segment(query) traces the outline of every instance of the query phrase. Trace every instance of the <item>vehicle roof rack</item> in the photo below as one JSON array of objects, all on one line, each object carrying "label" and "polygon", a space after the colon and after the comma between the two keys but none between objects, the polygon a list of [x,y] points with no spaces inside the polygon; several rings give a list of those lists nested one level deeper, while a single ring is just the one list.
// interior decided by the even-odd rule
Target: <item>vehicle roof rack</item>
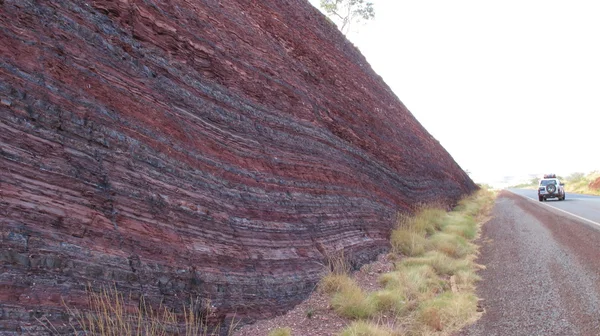
[{"label": "vehicle roof rack", "polygon": [[556,174],[544,174],[544,178],[556,178]]}]

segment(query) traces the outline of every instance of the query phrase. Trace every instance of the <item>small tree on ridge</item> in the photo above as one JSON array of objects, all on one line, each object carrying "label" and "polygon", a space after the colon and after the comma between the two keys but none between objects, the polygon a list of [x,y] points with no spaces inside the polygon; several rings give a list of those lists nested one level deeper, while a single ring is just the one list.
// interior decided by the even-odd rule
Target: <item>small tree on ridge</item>
[{"label": "small tree on ridge", "polygon": [[320,0],[320,6],[328,16],[340,21],[340,31],[346,35],[351,22],[358,22],[361,20],[369,20],[375,17],[374,7],[372,2],[363,0]]}]

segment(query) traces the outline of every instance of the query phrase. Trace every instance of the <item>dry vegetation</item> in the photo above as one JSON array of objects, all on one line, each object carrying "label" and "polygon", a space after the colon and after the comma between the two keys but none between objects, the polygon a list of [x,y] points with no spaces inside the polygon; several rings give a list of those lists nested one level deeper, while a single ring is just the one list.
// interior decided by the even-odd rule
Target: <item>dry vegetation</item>
[{"label": "dry vegetation", "polygon": [[270,332],[268,336],[291,336],[291,328],[287,327],[285,328],[278,328]]},{"label": "dry vegetation", "polygon": [[[475,284],[479,279],[475,272],[481,267],[474,262],[478,248],[471,241],[476,238],[480,224],[484,221],[492,206],[495,195],[488,191],[482,190],[476,194],[461,201],[453,211],[448,212],[436,207],[424,208],[413,217],[401,217],[391,236],[392,253],[397,260],[392,271],[379,275],[380,289],[369,292],[363,290],[349,274],[335,269],[323,278],[320,284],[320,290],[329,294],[331,307],[341,316],[355,321],[339,333],[343,336],[373,335],[377,336],[406,335],[447,335],[478,319],[478,300],[474,294]],[[343,264],[338,260],[335,264]]]},{"label": "dry vegetation", "polygon": [[595,171],[586,175],[582,173],[575,173],[568,176],[565,180],[565,189],[567,192],[596,195],[600,195],[600,189],[592,189],[589,187],[591,183],[600,177],[600,171]]},{"label": "dry vegetation", "polygon": [[[353,278],[343,253],[331,258],[328,267],[329,271],[319,284],[319,293],[329,299],[329,309],[349,321],[343,330],[338,330],[338,335],[345,336],[447,335],[478,319],[478,300],[474,293],[475,285],[479,278],[476,273],[480,266],[474,262],[478,248],[472,242],[493,205],[495,195],[487,190],[481,191],[463,200],[450,213],[436,207],[423,208],[413,217],[400,216],[396,227],[391,236],[392,252],[384,258],[388,261],[389,268],[379,272],[366,271],[379,279],[369,288],[365,288]],[[83,335],[120,336],[146,335],[155,336],[169,335],[202,336],[213,335],[205,323],[206,303],[195,302],[184,308],[179,317],[164,307],[149,308],[143,301],[129,305],[122,295],[113,289],[94,293],[90,292],[90,310],[83,312],[69,310],[74,322],[73,329],[83,330]],[[290,327],[279,325],[268,332],[268,336],[290,336],[294,333]],[[305,314],[305,319],[313,319],[317,311],[311,307]],[[235,325],[231,325],[228,335],[233,335]]]},{"label": "dry vegetation", "polygon": [[[174,335],[189,336],[212,336],[219,335],[220,326],[209,327],[206,321],[211,310],[206,307],[211,307],[210,302],[197,301],[191,300],[188,306],[183,306],[183,312],[178,315],[162,305],[156,308],[152,307],[142,299],[135,300],[130,297],[126,299],[123,294],[114,288],[108,289],[104,288],[97,292],[88,289],[88,309],[84,311],[77,310],[67,307],[68,312],[71,318],[70,327],[72,331],[78,330],[77,335],[112,336],[170,336]],[[45,326],[52,335],[59,335],[63,334],[47,320],[38,321]],[[226,335],[232,335],[236,326],[233,322]],[[273,335],[287,335],[281,333]]]}]

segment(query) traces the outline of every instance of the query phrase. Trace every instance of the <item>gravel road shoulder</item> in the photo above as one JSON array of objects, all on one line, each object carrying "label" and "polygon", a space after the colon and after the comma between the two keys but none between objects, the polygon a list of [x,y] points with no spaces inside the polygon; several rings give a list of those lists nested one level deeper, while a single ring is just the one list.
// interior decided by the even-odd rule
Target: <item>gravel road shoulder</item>
[{"label": "gravel road shoulder", "polygon": [[464,329],[458,335],[600,335],[600,231],[563,214],[551,211],[517,195],[504,191],[499,196],[493,212],[493,219],[484,225],[480,239],[481,253],[478,263],[485,265],[486,269],[479,272],[482,278],[477,291],[486,312],[477,323]]}]

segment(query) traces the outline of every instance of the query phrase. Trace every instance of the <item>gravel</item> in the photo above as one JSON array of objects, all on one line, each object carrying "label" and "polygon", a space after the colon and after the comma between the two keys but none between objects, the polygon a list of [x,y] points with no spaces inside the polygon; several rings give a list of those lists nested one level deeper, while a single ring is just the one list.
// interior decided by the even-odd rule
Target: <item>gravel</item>
[{"label": "gravel", "polygon": [[485,310],[483,317],[475,324],[464,329],[458,335],[600,335],[600,232],[563,214],[555,213],[528,200],[508,192],[503,192],[499,197],[493,213],[494,218],[484,225],[479,243],[482,247],[478,262],[488,267],[479,273],[483,280],[478,286],[477,295],[484,300],[480,303]]},{"label": "gravel", "polygon": [[[337,335],[348,325],[352,323],[350,319],[341,317],[333,311],[329,304],[330,300],[329,296],[316,289],[308,299],[295,307],[283,315],[272,318],[259,321],[253,324],[244,326],[235,332],[233,336],[267,336],[270,332],[279,327],[290,327],[293,336],[328,336]],[[382,288],[377,281],[381,273],[390,272],[394,266],[394,259],[390,258],[389,254],[382,254],[373,262],[362,266],[360,270],[350,275],[364,291],[372,292]],[[388,322],[386,316],[382,316],[380,322]]]}]

